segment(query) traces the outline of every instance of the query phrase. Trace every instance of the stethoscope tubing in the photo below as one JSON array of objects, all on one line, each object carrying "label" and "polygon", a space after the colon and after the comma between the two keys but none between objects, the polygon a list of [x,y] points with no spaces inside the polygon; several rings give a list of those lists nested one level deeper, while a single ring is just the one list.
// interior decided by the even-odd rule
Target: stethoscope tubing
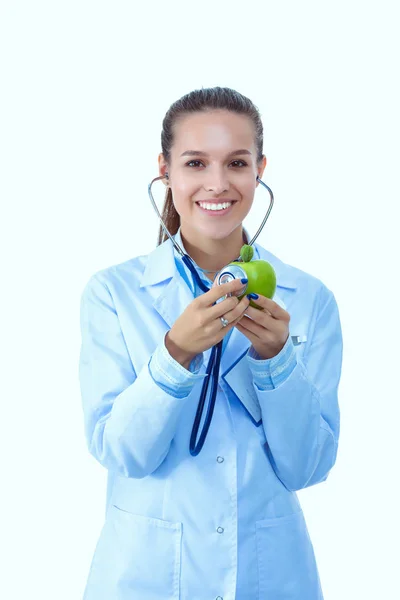
[{"label": "stethoscope tubing", "polygon": [[[206,376],[204,380],[194,421],[190,438],[189,450],[192,456],[197,456],[203,447],[212,419],[216,400],[222,351],[223,340],[213,346],[208,364],[206,370]],[[148,186],[148,193],[154,209],[158,216],[164,231],[167,235],[182,258],[182,260],[192,273],[198,285],[203,292],[210,291],[201,279],[190,256],[184,252],[166,227],[152,195],[151,188],[154,182],[164,178],[164,176],[160,176],[153,179]],[[248,245],[253,245],[256,239],[262,230],[271,212],[274,201],[274,197],[271,189],[257,175],[257,181],[269,191],[270,199],[270,203],[266,214],[260,226],[255,235],[251,240]],[[204,424],[198,442],[196,443],[210,380],[212,379],[211,393]],[[241,260],[238,256],[234,261]]]}]

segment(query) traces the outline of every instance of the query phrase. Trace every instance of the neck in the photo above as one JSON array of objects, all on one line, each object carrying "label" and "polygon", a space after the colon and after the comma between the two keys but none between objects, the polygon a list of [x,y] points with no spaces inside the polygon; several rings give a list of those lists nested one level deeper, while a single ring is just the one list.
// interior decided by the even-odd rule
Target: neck
[{"label": "neck", "polygon": [[226,237],[221,239],[208,238],[185,226],[181,227],[181,235],[184,246],[188,254],[200,268],[211,272],[205,274],[209,279],[213,280],[216,273],[226,265],[239,257],[242,246],[247,242],[242,226],[239,226]]}]

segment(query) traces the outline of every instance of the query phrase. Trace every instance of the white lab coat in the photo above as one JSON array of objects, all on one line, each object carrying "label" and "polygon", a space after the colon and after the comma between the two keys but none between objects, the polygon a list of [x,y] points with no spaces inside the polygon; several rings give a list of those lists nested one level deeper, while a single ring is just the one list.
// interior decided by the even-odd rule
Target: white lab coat
[{"label": "white lab coat", "polygon": [[[91,277],[82,293],[81,314],[82,343],[79,368],[86,437],[90,453],[108,470],[106,516],[93,557],[83,600],[319,600],[323,598],[314,552],[296,491],[325,480],[336,459],[339,434],[338,388],[342,358],[342,336],[335,296],[319,279],[286,264],[256,243],[260,257],[272,263],[277,275],[277,289],[274,299],[291,314],[289,329],[295,344],[297,364],[287,380],[275,389],[261,392],[253,382],[246,355],[251,342],[235,328],[221,359],[219,387],[213,418],[202,452],[194,458],[189,451],[189,441],[202,383],[198,382],[185,398],[174,398],[155,384],[147,367],[152,353],[194,296],[176,269],[172,244],[169,239],[150,253],[100,271]],[[201,373],[206,369],[211,350],[205,352]]]}]

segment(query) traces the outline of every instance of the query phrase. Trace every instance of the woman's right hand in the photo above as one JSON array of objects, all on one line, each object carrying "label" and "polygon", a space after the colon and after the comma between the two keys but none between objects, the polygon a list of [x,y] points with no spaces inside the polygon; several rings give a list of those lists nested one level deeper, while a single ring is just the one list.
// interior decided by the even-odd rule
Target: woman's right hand
[{"label": "woman's right hand", "polygon": [[[228,283],[217,285],[193,300],[175,322],[165,338],[165,344],[171,356],[181,364],[187,368],[194,357],[221,341],[243,316],[250,302],[246,295],[240,301],[236,295],[229,296],[217,304],[213,305],[218,299],[230,293],[239,293],[244,285],[240,279],[234,279]],[[223,316],[230,323],[223,328],[220,318]]]}]

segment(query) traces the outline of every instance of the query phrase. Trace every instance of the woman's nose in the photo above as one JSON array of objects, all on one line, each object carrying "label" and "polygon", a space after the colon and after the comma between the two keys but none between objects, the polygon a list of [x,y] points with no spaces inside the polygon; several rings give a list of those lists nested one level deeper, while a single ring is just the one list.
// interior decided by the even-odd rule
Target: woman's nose
[{"label": "woman's nose", "polygon": [[222,170],[214,170],[213,172],[209,171],[207,175],[206,179],[204,183],[204,188],[208,191],[220,194],[229,189],[229,181],[227,173]]}]

